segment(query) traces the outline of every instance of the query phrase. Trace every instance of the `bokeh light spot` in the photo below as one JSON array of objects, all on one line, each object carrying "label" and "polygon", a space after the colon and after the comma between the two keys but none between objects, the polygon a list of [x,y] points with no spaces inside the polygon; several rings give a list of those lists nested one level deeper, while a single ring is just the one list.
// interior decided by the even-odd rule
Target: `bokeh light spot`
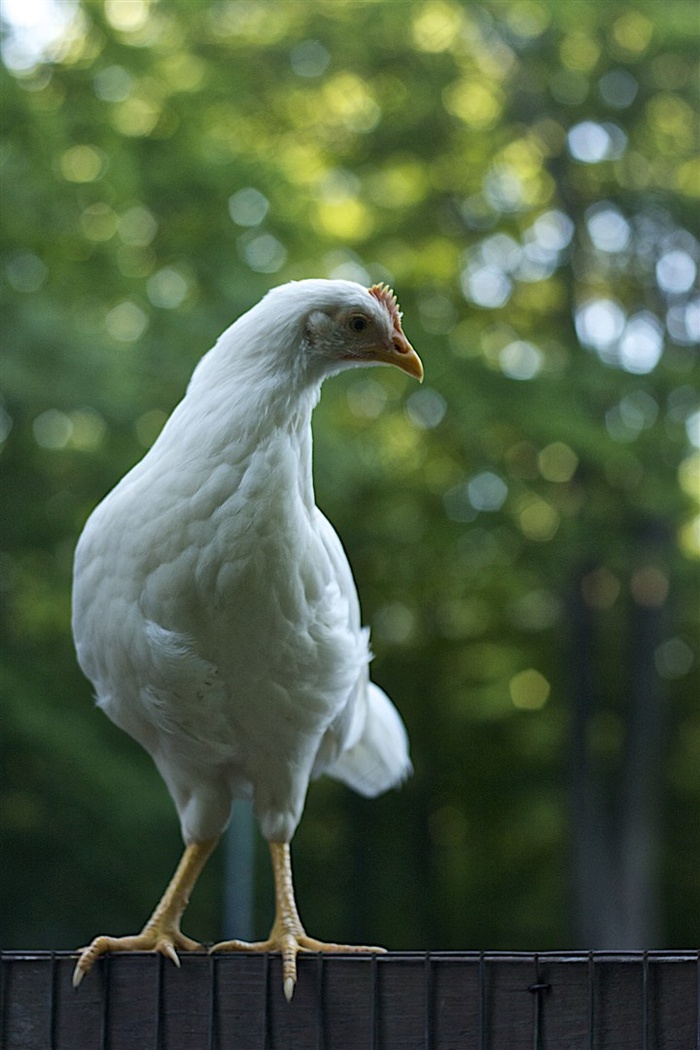
[{"label": "bokeh light spot", "polygon": [[250,268],[256,272],[265,273],[277,273],[284,265],[287,258],[287,251],[280,241],[271,234],[261,234],[244,242],[242,248],[243,257]]},{"label": "bokeh light spot", "polygon": [[109,102],[122,102],[129,96],[133,82],[133,78],[122,66],[112,65],[96,72],[93,81],[95,93],[101,100]]},{"label": "bokeh light spot", "polygon": [[417,12],[413,20],[412,33],[414,43],[418,50],[430,53],[439,53],[448,50],[454,43],[460,31],[462,23],[462,17],[460,9],[455,5],[437,1],[435,2],[424,2],[417,7]]},{"label": "bokeh light spot", "polygon": [[228,207],[231,218],[237,225],[248,227],[256,226],[262,223],[268,212],[270,206],[269,201],[260,191],[253,187],[245,187],[235,193],[229,198]]},{"label": "bokeh light spot", "polygon": [[512,287],[512,283],[504,272],[494,266],[477,265],[469,265],[462,275],[462,287],[465,297],[480,306],[491,309],[497,308],[504,305],[509,299]]},{"label": "bokeh light spot", "polygon": [[619,363],[629,373],[640,375],[649,373],[656,367],[663,353],[663,328],[656,315],[644,310],[629,318],[619,343]]},{"label": "bokeh light spot", "polygon": [[611,253],[623,251],[629,244],[631,236],[631,226],[619,210],[613,205],[606,201],[592,206],[586,213],[586,223],[589,235],[595,246],[602,251]]},{"label": "bokeh light spot", "polygon": [[412,423],[420,429],[428,430],[437,427],[444,417],[447,410],[447,403],[440,393],[429,388],[422,388],[411,395],[406,404],[406,412]]},{"label": "bokeh light spot", "polygon": [[653,22],[639,10],[630,8],[616,20],[613,26],[613,37],[615,42],[623,51],[635,56],[646,50],[652,38],[654,30]]},{"label": "bokeh light spot", "polygon": [[659,259],[656,266],[656,275],[659,286],[667,295],[677,295],[685,293],[691,289],[697,276],[697,263],[687,251],[680,249],[674,249],[663,254]]},{"label": "bokeh light spot", "polygon": [[158,224],[152,213],[142,205],[137,205],[130,208],[119,217],[117,225],[117,231],[120,238],[124,243],[136,247],[146,247],[153,241],[158,229]]},{"label": "bokeh light spot", "polygon": [[568,148],[573,158],[583,163],[592,164],[606,160],[615,159],[621,156],[627,146],[627,136],[619,126],[610,122],[603,124],[588,120],[574,125],[569,131],[567,137]]},{"label": "bokeh light spot", "polygon": [[78,145],[65,150],[60,159],[60,170],[66,180],[77,183],[88,183],[98,180],[105,172],[108,165],[108,159],[104,153],[95,146],[87,145]]},{"label": "bokeh light spot", "polygon": [[539,349],[529,342],[521,340],[517,340],[508,344],[500,351],[498,360],[500,368],[507,377],[519,380],[531,380],[542,370],[543,357]]},{"label": "bokeh light spot", "polygon": [[449,86],[443,93],[443,99],[446,110],[464,122],[467,126],[476,130],[484,130],[493,126],[500,116],[502,109],[501,99],[490,86],[477,80],[460,80]]},{"label": "bokeh light spot", "polygon": [[314,78],[322,76],[330,64],[331,55],[323,44],[316,40],[310,39],[303,41],[295,46],[290,53],[290,63],[295,73],[299,76],[307,78]]},{"label": "bokeh light spot", "polygon": [[616,360],[616,355],[608,352],[615,346],[625,327],[625,315],[620,305],[612,299],[595,299],[585,304],[576,311],[575,326],[579,339],[583,345],[596,350],[604,361]]},{"label": "bokeh light spot", "polygon": [[579,459],[575,452],[565,442],[554,442],[542,449],[538,455],[538,466],[542,477],[549,481],[559,483],[568,483],[574,475],[578,466]]},{"label": "bokeh light spot", "polygon": [[556,509],[549,503],[543,499],[533,494],[528,494],[519,501],[517,509],[517,520],[521,531],[527,539],[537,542],[548,542],[552,540],[558,530],[560,522],[560,516]]},{"label": "bokeh light spot", "polygon": [[186,299],[190,293],[191,287],[191,278],[175,267],[165,267],[150,276],[147,282],[147,292],[149,299],[154,306],[166,309],[173,309],[179,307]]},{"label": "bokeh light spot", "polygon": [[373,618],[375,632],[385,641],[393,645],[400,645],[407,644],[414,635],[416,624],[416,619],[413,613],[403,602],[392,602],[377,609]]},{"label": "bokeh light spot", "polygon": [[107,19],[114,28],[122,32],[128,33],[140,30],[148,21],[150,4],[145,0],[104,0],[104,12]]},{"label": "bokeh light spot", "polygon": [[105,318],[105,326],[110,336],[119,342],[129,343],[137,341],[144,333],[148,325],[148,318],[142,309],[131,301],[126,300],[109,310]]},{"label": "bokeh light spot", "polygon": [[679,637],[673,637],[660,644],[655,651],[655,662],[658,673],[664,679],[678,679],[686,676],[691,670],[695,662],[695,654],[686,641]]},{"label": "bokeh light spot", "polygon": [[316,221],[322,232],[339,239],[357,241],[366,239],[371,233],[374,227],[372,214],[367,206],[354,196],[339,196],[332,199],[318,201],[316,208]]},{"label": "bokeh light spot", "polygon": [[70,418],[66,413],[52,408],[41,413],[33,420],[32,427],[35,440],[40,447],[50,450],[59,450],[65,448],[73,433],[73,424]]},{"label": "bokeh light spot", "polygon": [[541,709],[549,698],[551,691],[550,685],[546,678],[537,670],[530,668],[520,672],[511,678],[509,685],[509,690],[513,706],[521,710],[535,711]]},{"label": "bokeh light spot", "polygon": [[105,242],[111,239],[117,231],[118,223],[117,215],[109,205],[103,202],[98,202],[85,207],[80,216],[80,226],[85,238],[97,242]]},{"label": "bokeh light spot", "polygon": [[49,272],[45,262],[32,252],[18,252],[10,257],[6,265],[7,280],[16,291],[24,293],[31,293],[40,290],[46,282]]},{"label": "bokeh light spot", "polygon": [[636,79],[627,69],[615,68],[604,74],[599,81],[599,91],[602,98],[607,105],[616,109],[624,109],[631,105],[637,95],[639,87]]},{"label": "bokeh light spot", "polygon": [[667,600],[670,586],[667,574],[655,566],[645,566],[636,570],[632,575],[630,582],[631,593],[636,603],[642,607],[652,609],[661,608]]},{"label": "bokeh light spot", "polygon": [[493,512],[498,510],[503,506],[508,494],[508,487],[501,477],[491,471],[483,471],[473,477],[467,484],[467,490],[470,502],[475,509],[479,511]]}]

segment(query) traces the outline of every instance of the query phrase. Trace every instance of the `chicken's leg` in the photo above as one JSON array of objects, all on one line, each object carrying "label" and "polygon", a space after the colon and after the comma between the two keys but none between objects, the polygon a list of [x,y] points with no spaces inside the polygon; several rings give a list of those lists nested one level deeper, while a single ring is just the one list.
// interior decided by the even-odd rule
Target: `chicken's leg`
[{"label": "chicken's leg", "polygon": [[296,905],[293,884],[289,843],[269,842],[275,886],[275,918],[269,938],[264,941],[251,943],[237,940],[222,942],[213,946],[211,951],[251,951],[255,952],[278,951],[282,952],[284,995],[289,1002],[292,998],[297,977],[296,957],[299,951],[348,953],[355,952],[383,953],[386,949],[369,946],[354,946],[323,942],[307,936],[300,920]]},{"label": "chicken's leg", "polygon": [[111,951],[158,951],[167,956],[179,967],[178,950],[195,950],[204,947],[182,934],[180,930],[180,922],[191,892],[206,862],[218,842],[217,838],[193,844],[186,847],[175,873],[159,903],[139,935],[121,937],[97,936],[91,944],[82,950],[73,974],[73,984],[76,988],[99,956]]}]

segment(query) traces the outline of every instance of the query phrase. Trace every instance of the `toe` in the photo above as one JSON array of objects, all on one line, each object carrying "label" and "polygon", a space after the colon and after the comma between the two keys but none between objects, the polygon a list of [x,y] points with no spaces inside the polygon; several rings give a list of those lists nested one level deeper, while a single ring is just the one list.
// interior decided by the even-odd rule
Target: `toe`
[{"label": "toe", "polygon": [[281,939],[280,949],[282,954],[283,972],[283,982],[285,998],[291,1002],[297,978],[297,955],[301,947],[300,942],[294,934],[286,934]]},{"label": "toe", "polygon": [[386,949],[378,946],[356,945],[351,945],[320,941],[305,934],[298,937],[298,942],[300,949],[311,952],[319,952],[343,954],[386,954]]},{"label": "toe", "polygon": [[190,951],[201,950],[203,945],[185,936],[176,928],[169,927],[165,928],[150,924],[139,935],[120,937],[100,936],[95,938],[89,946],[81,950],[73,975],[73,986],[77,988],[86,974],[90,972],[96,959],[108,952],[139,951],[156,951],[167,957],[179,968],[180,962],[177,952],[181,950]]},{"label": "toe", "polygon": [[78,988],[83,979],[90,971],[96,959],[109,950],[109,944],[110,938],[102,936],[95,938],[91,944],[84,948],[80,949],[80,954],[73,973],[72,982],[74,988]]},{"label": "toe", "polygon": [[277,946],[270,941],[250,942],[234,939],[214,944],[209,950],[209,954],[225,951],[262,952],[277,950]]}]

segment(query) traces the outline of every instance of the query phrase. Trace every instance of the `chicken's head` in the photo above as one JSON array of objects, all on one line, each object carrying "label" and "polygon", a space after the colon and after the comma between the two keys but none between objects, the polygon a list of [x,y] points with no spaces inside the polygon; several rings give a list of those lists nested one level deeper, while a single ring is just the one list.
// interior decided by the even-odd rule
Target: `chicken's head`
[{"label": "chicken's head", "polygon": [[333,372],[355,365],[392,364],[420,381],[423,379],[423,367],[420,359],[403,332],[400,312],[395,295],[388,286],[380,284],[365,289],[350,282],[334,281],[326,283],[331,293],[326,304],[310,311],[306,319],[305,334],[306,351],[325,371]]}]

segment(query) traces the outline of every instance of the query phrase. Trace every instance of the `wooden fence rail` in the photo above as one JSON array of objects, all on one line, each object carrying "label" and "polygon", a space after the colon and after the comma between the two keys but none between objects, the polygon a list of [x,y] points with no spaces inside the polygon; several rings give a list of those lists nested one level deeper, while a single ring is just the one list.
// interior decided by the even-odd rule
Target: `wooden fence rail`
[{"label": "wooden fence rail", "polygon": [[381,957],[304,955],[299,962],[299,979],[292,1004],[283,998],[279,957],[263,955],[184,953],[180,970],[160,956],[126,953],[101,959],[76,992],[70,984],[75,952],[2,952],[0,1036],[3,1050],[699,1050],[700,951],[631,953],[391,953]]}]

